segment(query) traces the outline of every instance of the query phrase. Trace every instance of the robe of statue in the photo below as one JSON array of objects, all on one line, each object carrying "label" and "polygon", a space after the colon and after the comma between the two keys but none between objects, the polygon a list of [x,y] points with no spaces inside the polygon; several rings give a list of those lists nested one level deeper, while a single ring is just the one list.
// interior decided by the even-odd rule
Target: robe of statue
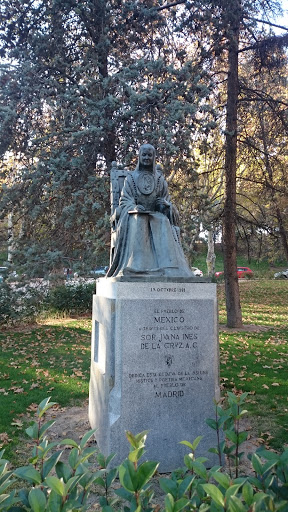
[{"label": "robe of statue", "polygon": [[111,264],[107,274],[108,277],[120,275],[148,275],[176,277],[189,277],[194,276],[187,264],[179,238],[179,228],[174,224],[175,210],[170,201],[167,183],[162,173],[154,167],[153,172],[139,170],[139,167],[127,176],[125,180],[116,214],[118,218],[116,243]]}]

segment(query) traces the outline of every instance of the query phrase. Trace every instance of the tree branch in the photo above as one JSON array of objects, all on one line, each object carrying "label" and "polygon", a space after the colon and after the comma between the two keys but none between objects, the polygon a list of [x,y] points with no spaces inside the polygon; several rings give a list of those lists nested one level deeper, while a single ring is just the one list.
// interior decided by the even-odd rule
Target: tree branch
[{"label": "tree branch", "polygon": [[186,4],[187,2],[187,0],[179,0],[174,2],[173,2],[169,4],[166,4],[157,8],[156,10],[159,11],[182,4]]},{"label": "tree branch", "polygon": [[288,31],[288,28],[277,24],[271,23],[273,22],[258,19],[253,17],[247,16],[244,15],[243,17],[244,19],[248,19],[259,23],[268,24],[269,26],[281,29]]}]

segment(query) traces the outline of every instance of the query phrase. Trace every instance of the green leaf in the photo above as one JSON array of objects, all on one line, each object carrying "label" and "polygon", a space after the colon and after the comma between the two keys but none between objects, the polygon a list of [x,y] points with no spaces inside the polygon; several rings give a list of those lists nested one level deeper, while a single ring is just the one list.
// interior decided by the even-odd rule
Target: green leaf
[{"label": "green leaf", "polygon": [[288,449],[286,448],[280,456],[280,461],[287,464],[288,462]]},{"label": "green leaf", "polygon": [[215,430],[217,430],[217,426],[218,426],[216,421],[213,419],[209,419],[209,418],[205,420],[206,424],[211,428]]},{"label": "green leaf", "polygon": [[97,449],[96,444],[94,447],[90,447],[86,448],[82,454],[82,456],[78,458],[78,460],[76,464],[76,468],[77,467],[81,464],[82,464],[87,460],[95,453],[97,452]]},{"label": "green leaf", "polygon": [[146,430],[134,436],[130,431],[126,431],[125,433],[128,440],[131,446],[135,449],[137,449],[143,447],[145,444],[146,439],[148,432],[148,430]]},{"label": "green leaf", "polygon": [[269,496],[263,492],[257,492],[259,493],[255,493],[253,499],[253,503],[258,503],[262,502],[268,498]]},{"label": "green leaf", "polygon": [[119,466],[119,477],[121,485],[128,491],[132,493],[133,493],[138,490],[137,481],[137,476],[133,463],[127,459]]},{"label": "green leaf", "polygon": [[246,512],[246,509],[238,497],[232,495],[229,501],[229,512]]},{"label": "green leaf", "polygon": [[263,458],[267,460],[278,461],[280,460],[280,456],[277,453],[264,449],[261,448],[257,450],[256,454],[261,458]]},{"label": "green leaf", "polygon": [[79,456],[78,449],[76,447],[72,449],[69,455],[68,461],[72,469],[76,469],[77,464],[78,460],[78,454]]},{"label": "green leaf", "polygon": [[106,468],[107,464],[106,465],[106,460],[105,456],[101,453],[98,453],[97,456],[97,461],[100,467],[102,468]]},{"label": "green leaf", "polygon": [[[9,494],[0,494],[0,510],[4,511],[5,512],[9,510],[9,512],[16,508],[16,507],[9,508],[13,505],[13,504],[18,502],[20,500],[17,498],[15,498],[15,491],[13,491]],[[21,508],[21,511],[25,511],[26,509],[22,508],[24,509]]]},{"label": "green leaf", "polygon": [[217,505],[224,506],[224,497],[220,490],[215,486],[217,485],[206,483],[208,484],[201,484],[206,493],[208,494]]},{"label": "green leaf", "polygon": [[226,438],[232,442],[236,444],[237,442],[237,435],[234,431],[228,430],[226,430],[225,433]]},{"label": "green leaf", "polygon": [[96,429],[91,429],[93,430],[89,430],[83,437],[80,444],[80,448],[83,449],[86,444],[91,438],[95,433],[98,430]]},{"label": "green leaf", "polygon": [[165,498],[165,512],[174,512],[174,499],[172,495],[168,493]]},{"label": "green leaf", "polygon": [[198,446],[203,437],[204,436],[199,436],[193,441],[192,445],[190,442],[186,441],[182,441],[179,443],[188,446],[194,452]]},{"label": "green leaf", "polygon": [[45,510],[46,506],[46,498],[44,492],[38,488],[34,488],[29,492],[28,499],[29,503],[33,512],[42,512]]},{"label": "green leaf", "polygon": [[62,440],[61,440],[58,444],[70,446],[72,446],[77,449],[77,453],[79,449],[79,445],[74,440],[67,438]]},{"label": "green leaf", "polygon": [[240,444],[247,440],[248,434],[248,432],[247,431],[243,431],[238,434],[238,443]]},{"label": "green leaf", "polygon": [[234,484],[229,487],[226,491],[225,496],[227,502],[229,501],[231,497],[236,495],[239,491],[239,490],[242,485],[242,483],[238,484]]},{"label": "green leaf", "polygon": [[147,461],[147,462],[142,463],[139,467],[137,471],[138,486],[138,490],[142,489],[147,482],[148,482],[155,472],[157,468],[159,465],[159,463],[151,461]]},{"label": "green leaf", "polygon": [[32,439],[38,439],[38,427],[37,423],[34,423],[34,424],[30,426],[26,429],[25,430],[26,434]]},{"label": "green leaf", "polygon": [[115,457],[116,453],[113,453],[109,455],[106,460],[106,468],[114,457]]},{"label": "green leaf", "polygon": [[246,482],[243,487],[242,490],[242,495],[244,499],[248,506],[249,506],[252,504],[253,500],[253,489],[252,485],[248,482]]},{"label": "green leaf", "polygon": [[111,506],[107,505],[105,506],[103,506],[101,510],[101,512],[115,512],[113,508]]},{"label": "green leaf", "polygon": [[49,476],[45,479],[45,483],[57,494],[62,497],[65,496],[65,485],[62,479],[61,480],[54,476]]},{"label": "green leaf", "polygon": [[68,481],[71,476],[72,472],[72,470],[68,465],[61,461],[58,461],[55,467],[56,473],[59,479],[62,478],[65,483]]},{"label": "green leaf", "polygon": [[130,501],[131,499],[131,492],[129,492],[123,488],[118,488],[120,489],[115,489],[114,491],[116,495],[127,501]]},{"label": "green leaf", "polygon": [[189,500],[187,498],[183,497],[176,501],[174,505],[174,512],[178,512],[187,506],[188,506],[189,502]]},{"label": "green leaf", "polygon": [[96,477],[98,478],[95,481],[95,485],[99,485],[105,489],[106,488],[106,484],[104,479],[100,477]]},{"label": "green leaf", "polygon": [[42,439],[46,431],[54,424],[55,424],[55,420],[50,420],[52,421],[49,421],[42,425],[42,427],[40,429],[39,435],[39,439]]},{"label": "green leaf", "polygon": [[52,489],[51,491],[48,500],[49,512],[60,512],[62,508],[62,496],[61,496],[57,493],[55,493]]},{"label": "green leaf", "polygon": [[40,418],[52,407],[58,403],[54,402],[50,402],[51,396],[49,397],[44,399],[38,406],[37,412],[37,416]]},{"label": "green leaf", "polygon": [[254,453],[251,460],[254,471],[255,469],[256,474],[259,474],[261,476],[263,474],[263,470],[260,458],[258,456],[256,453]]},{"label": "green leaf", "polygon": [[133,462],[137,462],[141,457],[144,453],[145,451],[145,447],[141,447],[143,448],[140,448],[130,451],[128,456],[129,460]]},{"label": "green leaf", "polygon": [[198,475],[202,478],[206,480],[207,478],[207,470],[205,466],[201,463],[196,460],[192,462],[192,465],[191,465],[197,475]]},{"label": "green leaf", "polygon": [[71,492],[81,478],[81,475],[76,475],[72,477],[71,477],[65,485],[65,495],[66,495]]},{"label": "green leaf", "polygon": [[178,495],[179,497],[184,496],[195,479],[195,476],[189,475],[182,480],[182,481],[179,486],[178,493]]},{"label": "green leaf", "polygon": [[39,472],[35,468],[28,466],[24,466],[26,467],[21,467],[16,469],[14,473],[16,476],[29,482],[32,483],[40,484],[42,480],[41,481],[41,476]]},{"label": "green leaf", "polygon": [[176,482],[167,478],[162,478],[159,480],[159,484],[162,490],[167,494],[171,494],[175,500],[177,497],[178,491],[178,487]]},{"label": "green leaf", "polygon": [[192,443],[191,443],[187,441],[182,441],[178,444],[182,444],[188,447],[192,450],[193,450],[193,446]]},{"label": "green leaf", "polygon": [[106,476],[107,485],[109,488],[117,476],[118,470],[116,467],[108,472]]},{"label": "green leaf", "polygon": [[79,478],[79,483],[84,489],[88,490],[89,488],[92,484],[93,483],[97,481],[98,483],[99,475],[103,474],[103,470],[100,470],[95,473],[92,473],[88,471],[81,476],[81,475],[79,475],[80,479]]},{"label": "green leaf", "polygon": [[243,409],[244,410],[241,410],[238,416],[238,420],[239,419],[244,415],[248,413],[248,411]]},{"label": "green leaf", "polygon": [[61,456],[63,452],[62,451],[58,451],[51,455],[51,457],[46,460],[43,465],[42,475],[43,479],[45,479],[53,468],[57,463]]},{"label": "green leaf", "polygon": [[230,485],[230,481],[229,476],[223,473],[218,472],[214,472],[212,476],[220,485],[226,489],[228,489]]}]

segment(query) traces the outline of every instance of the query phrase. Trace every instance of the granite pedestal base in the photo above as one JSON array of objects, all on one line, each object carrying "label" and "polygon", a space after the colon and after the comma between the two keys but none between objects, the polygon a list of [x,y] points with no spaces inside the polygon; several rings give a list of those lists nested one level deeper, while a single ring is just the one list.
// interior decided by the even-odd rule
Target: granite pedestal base
[{"label": "granite pedestal base", "polygon": [[169,472],[183,465],[183,457],[189,450],[178,442],[185,440],[192,442],[200,434],[203,438],[197,450],[198,455],[208,456],[212,465],[218,462],[206,451],[216,445],[216,434],[205,423],[205,418],[215,418],[213,399],[219,399],[218,321],[216,291],[216,285],[212,283],[172,279],[161,282],[153,279],[139,282],[123,281],[111,278],[102,278],[97,281],[97,292],[93,300],[92,352],[89,401],[89,418],[92,428],[97,428],[96,438],[100,451],[106,455],[117,452],[112,464],[117,465],[128,456],[129,445],[125,435],[126,429],[135,434],[148,429],[145,459],[160,461],[159,472]]}]

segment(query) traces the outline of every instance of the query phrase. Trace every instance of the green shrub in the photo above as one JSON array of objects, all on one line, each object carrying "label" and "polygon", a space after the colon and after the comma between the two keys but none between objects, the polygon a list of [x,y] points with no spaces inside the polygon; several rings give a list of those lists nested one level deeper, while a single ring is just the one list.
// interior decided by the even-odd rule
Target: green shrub
[{"label": "green shrub", "polygon": [[92,297],[95,292],[95,281],[88,283],[80,283],[72,281],[68,282],[64,285],[58,286],[50,290],[46,302],[47,308],[54,312],[64,312],[70,314],[77,314],[90,313],[92,309]]},{"label": "green shrub", "polygon": [[70,314],[77,314],[90,313],[92,308],[92,297],[95,292],[95,281],[89,282],[69,281],[64,285],[49,288],[49,282],[40,280],[39,283],[35,281],[26,283],[7,283],[5,282],[0,284],[0,325],[9,324],[21,321],[33,321],[41,312],[46,311],[50,313],[60,312]]},{"label": "green shrub", "polygon": [[44,302],[48,289],[47,285],[42,286],[42,283],[10,283],[6,282],[0,284],[0,325],[22,321],[33,320],[39,313],[43,307]]},{"label": "green shrub", "polygon": [[0,325],[4,324],[8,321],[12,314],[11,299],[11,295],[9,286],[4,282],[0,283]]},{"label": "green shrub", "polygon": [[[228,408],[224,409],[217,403],[215,420],[210,419],[206,422],[219,433],[224,428],[224,438],[219,437],[218,447],[210,450],[218,454],[220,460],[223,453],[228,457],[228,474],[221,464],[207,469],[207,458],[196,456],[197,445],[201,442],[201,435],[191,443],[187,441],[182,442],[190,451],[184,458],[184,467],[174,470],[168,477],[159,479],[160,488],[164,491],[163,504],[152,505],[153,492],[150,487],[159,463],[152,461],[139,462],[145,451],[146,431],[136,435],[126,432],[130,447],[129,455],[118,468],[109,468],[113,455],[106,458],[100,453],[96,453],[97,447],[87,445],[95,431],[88,431],[79,444],[70,439],[65,439],[60,443],[49,443],[46,434],[53,421],[43,422],[44,414],[55,404],[47,398],[41,402],[37,410],[38,420],[26,430],[34,445],[29,464],[11,471],[7,471],[7,462],[0,451],[0,511],[7,512],[72,512],[89,510],[88,496],[95,484],[100,490],[97,495],[99,505],[98,510],[105,512],[113,512],[114,509],[126,512],[152,512],[153,510],[169,512],[191,511],[200,512],[288,512],[288,452],[287,448],[281,455],[261,448],[250,457],[254,475],[239,475],[240,445],[246,438],[246,434],[239,430],[239,421],[245,412],[242,408],[246,395],[235,396],[231,392],[228,397]],[[8,491],[16,478],[24,483],[24,489]],[[71,448],[67,462],[62,461],[63,450],[57,450],[60,445]],[[113,493],[111,486],[118,474],[121,487],[117,486]],[[231,463],[234,463],[235,475],[231,474]],[[96,456],[95,464],[91,463],[91,456]]]}]

